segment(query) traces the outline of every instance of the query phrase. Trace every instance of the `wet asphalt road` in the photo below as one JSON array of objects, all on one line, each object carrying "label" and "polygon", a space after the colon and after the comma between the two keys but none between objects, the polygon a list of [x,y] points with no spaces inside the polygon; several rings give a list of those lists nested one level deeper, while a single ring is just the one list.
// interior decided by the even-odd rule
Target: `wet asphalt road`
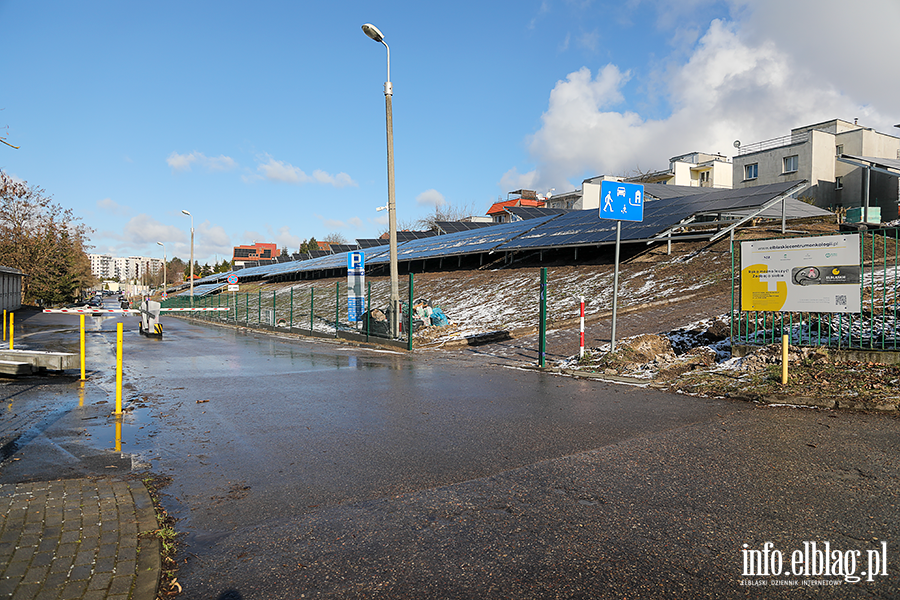
[{"label": "wet asphalt road", "polygon": [[[178,579],[187,598],[381,597],[385,598],[724,597],[899,597],[898,420],[890,416],[760,407],[735,402],[661,394],[653,390],[560,378],[510,367],[513,362],[485,353],[407,355],[273,337],[167,319],[163,341],[140,338],[134,317],[125,317],[125,416],[116,453],[116,422],[108,417],[114,398],[114,318],[88,319],[89,380],[83,389],[69,377],[31,378],[5,384],[6,413],[2,425],[6,449],[0,482],[146,469],[173,478],[165,501],[187,537]],[[822,578],[742,577],[742,544],[757,550],[768,540],[787,556],[810,540],[865,554],[888,541],[888,575],[851,585],[775,587],[775,580],[808,581]],[[22,345],[72,347],[77,340],[72,316],[37,315],[23,321]]]}]

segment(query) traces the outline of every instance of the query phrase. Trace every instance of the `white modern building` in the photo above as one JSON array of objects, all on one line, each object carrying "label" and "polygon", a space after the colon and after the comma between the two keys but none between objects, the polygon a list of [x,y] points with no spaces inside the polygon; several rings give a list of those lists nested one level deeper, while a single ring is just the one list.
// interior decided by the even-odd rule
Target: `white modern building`
[{"label": "white modern building", "polygon": [[137,256],[125,257],[116,257],[106,254],[89,254],[91,265],[92,274],[100,280],[107,280],[116,279],[123,282],[140,280],[149,273],[155,275],[163,271],[163,261],[158,258]]},{"label": "white modern building", "polygon": [[[890,159],[900,159],[900,138],[846,121],[836,119],[792,129],[790,135],[745,145],[737,143],[738,155],[733,158],[733,176],[735,189],[786,181],[808,180],[811,187],[800,193],[800,197],[808,199],[816,206],[832,210],[862,207],[866,194],[866,169],[841,161],[840,156],[845,155]],[[891,221],[898,218],[898,178],[872,170],[868,188],[870,206],[880,208],[880,221]]]},{"label": "white modern building", "polygon": [[653,183],[693,187],[702,187],[732,189],[733,170],[731,161],[727,157],[717,154],[711,154],[699,152],[692,152],[671,158],[668,169],[638,175],[621,179],[626,182],[639,183]]},{"label": "white modern building", "polygon": [[732,162],[727,157],[717,154],[710,154],[699,152],[692,152],[671,158],[668,169],[647,173],[632,177],[627,177],[603,175],[583,180],[581,189],[553,196],[545,201],[548,208],[583,210],[600,208],[600,188],[603,181],[608,181],[659,184],[673,186],[732,189]]}]

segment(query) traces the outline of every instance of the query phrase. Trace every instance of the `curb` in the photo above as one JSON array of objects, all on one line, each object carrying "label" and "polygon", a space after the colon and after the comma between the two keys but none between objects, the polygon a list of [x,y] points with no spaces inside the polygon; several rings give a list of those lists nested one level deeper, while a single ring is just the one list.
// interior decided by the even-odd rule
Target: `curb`
[{"label": "curb", "polygon": [[[160,541],[156,536],[148,536],[144,535],[139,537],[138,558],[136,569],[136,578],[132,594],[132,600],[154,600],[157,596],[161,572]],[[155,509],[148,491],[142,482],[128,482],[134,502],[139,534],[154,531],[158,528]]]}]

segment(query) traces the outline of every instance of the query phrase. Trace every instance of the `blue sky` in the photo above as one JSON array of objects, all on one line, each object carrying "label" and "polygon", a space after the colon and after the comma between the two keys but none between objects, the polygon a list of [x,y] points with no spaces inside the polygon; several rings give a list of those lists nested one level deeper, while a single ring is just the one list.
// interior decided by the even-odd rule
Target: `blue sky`
[{"label": "blue sky", "polygon": [[734,139],[747,143],[789,134],[790,128],[839,117],[889,133],[900,120],[900,82],[888,68],[900,53],[900,4],[896,0],[820,1],[732,0],[633,1],[551,0],[423,2],[91,2],[0,0],[4,84],[0,90],[0,131],[18,150],[0,145],[0,169],[42,189],[92,227],[93,252],[161,257],[163,241],[169,257],[189,255],[190,212],[194,215],[196,258],[203,263],[231,256],[232,246],[266,240],[295,252],[303,239],[339,233],[349,240],[374,237],[385,230],[387,189],[384,94],[386,49],[365,36],[360,27],[368,21],[379,27],[391,49],[397,206],[399,223],[409,226],[442,203],[471,207],[483,215],[492,202],[518,188],[561,192],[577,189],[585,177],[666,168],[670,156],[693,151],[732,153]]}]

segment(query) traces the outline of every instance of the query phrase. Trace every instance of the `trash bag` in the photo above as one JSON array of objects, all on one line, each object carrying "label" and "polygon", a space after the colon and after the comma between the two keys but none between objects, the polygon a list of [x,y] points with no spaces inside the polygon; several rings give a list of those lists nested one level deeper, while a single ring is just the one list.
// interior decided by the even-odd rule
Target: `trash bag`
[{"label": "trash bag", "polygon": [[432,309],[431,320],[431,325],[439,327],[449,325],[449,319],[445,314],[440,307],[435,307]]},{"label": "trash bag", "polygon": [[363,314],[361,319],[362,323],[362,331],[365,332],[368,325],[368,334],[383,337],[390,337],[390,329],[388,320],[384,312],[379,309],[373,309]]}]

